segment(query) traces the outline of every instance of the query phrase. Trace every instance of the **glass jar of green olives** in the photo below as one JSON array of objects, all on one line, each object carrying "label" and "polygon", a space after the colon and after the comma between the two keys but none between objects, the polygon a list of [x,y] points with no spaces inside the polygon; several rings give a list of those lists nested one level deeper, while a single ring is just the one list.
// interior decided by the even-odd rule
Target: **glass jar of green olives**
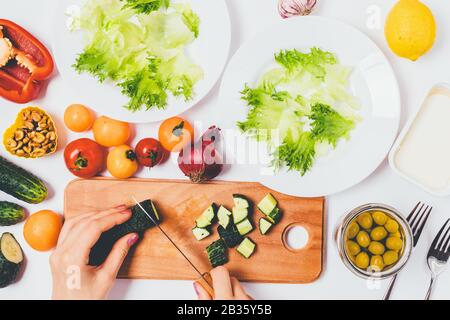
[{"label": "glass jar of green olives", "polygon": [[358,207],[345,216],[336,231],[336,240],[340,256],[347,268],[357,275],[363,278],[373,278],[384,279],[392,276],[402,269],[408,260],[412,250],[412,233],[408,223],[402,215],[395,209],[389,206],[381,204],[372,203]]}]

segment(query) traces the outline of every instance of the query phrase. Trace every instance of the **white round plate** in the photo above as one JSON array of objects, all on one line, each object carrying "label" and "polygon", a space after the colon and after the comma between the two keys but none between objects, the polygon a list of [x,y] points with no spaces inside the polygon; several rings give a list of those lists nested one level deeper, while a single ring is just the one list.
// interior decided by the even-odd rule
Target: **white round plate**
[{"label": "white round plate", "polygon": [[[350,91],[358,98],[362,105],[361,114],[363,119],[352,133],[350,141],[340,141],[336,149],[323,157],[317,157],[313,168],[303,177],[297,171],[289,171],[284,168],[274,175],[263,165],[259,165],[257,171],[249,165],[245,172],[251,172],[254,177],[246,177],[259,181],[265,185],[280,192],[296,196],[310,197],[330,195],[342,191],[355,185],[371,174],[380,164],[386,156],[395,139],[398,130],[401,106],[398,85],[391,66],[379,48],[365,35],[353,27],[339,21],[322,17],[309,16],[287,19],[266,30],[242,46],[233,57],[225,72],[221,88],[221,104],[226,107],[227,115],[220,125],[226,128],[236,128],[236,122],[245,120],[248,108],[239,95],[245,84],[254,86],[263,72],[274,66],[273,54],[282,49],[296,49],[306,52],[313,46],[335,53],[342,64],[352,67],[353,71],[350,81]],[[227,155],[234,157],[234,161],[241,156],[227,149]],[[248,139],[240,135],[239,139]]]},{"label": "white round plate", "polygon": [[123,107],[129,99],[121,94],[121,90],[112,83],[99,83],[89,74],[78,74],[72,67],[79,53],[83,52],[84,44],[82,31],[70,32],[66,26],[67,19],[66,12],[67,8],[74,6],[81,7],[85,0],[59,0],[55,17],[54,32],[52,46],[54,57],[59,71],[63,79],[77,94],[80,98],[80,102],[89,106],[100,114],[124,121],[135,123],[144,123],[160,121],[172,116],[183,113],[196,104],[207,95],[219,78],[228,59],[231,36],[231,28],[227,5],[224,0],[207,1],[203,0],[187,0],[201,19],[200,32],[199,36],[187,49],[188,55],[199,65],[203,68],[204,78],[195,85],[195,96],[193,100],[186,102],[182,99],[178,99],[170,96],[167,108],[163,110],[154,109],[146,111],[131,112]]}]

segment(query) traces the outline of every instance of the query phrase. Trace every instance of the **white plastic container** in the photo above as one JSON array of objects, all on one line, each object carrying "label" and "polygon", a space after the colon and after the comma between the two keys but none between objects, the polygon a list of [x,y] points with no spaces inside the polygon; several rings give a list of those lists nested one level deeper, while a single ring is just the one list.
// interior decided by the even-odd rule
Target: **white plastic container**
[{"label": "white plastic container", "polygon": [[408,180],[420,186],[430,193],[437,196],[450,196],[450,86],[447,84],[438,84],[433,87],[416,115],[405,127],[391,150],[389,157],[390,166],[399,174]]}]

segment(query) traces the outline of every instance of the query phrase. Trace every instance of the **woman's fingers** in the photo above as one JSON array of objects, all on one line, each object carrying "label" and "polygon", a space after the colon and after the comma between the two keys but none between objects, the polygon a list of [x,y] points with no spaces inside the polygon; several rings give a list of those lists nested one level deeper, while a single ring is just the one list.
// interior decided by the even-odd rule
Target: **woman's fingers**
[{"label": "woman's fingers", "polygon": [[126,257],[128,253],[130,248],[136,243],[139,238],[138,234],[134,233],[126,235],[117,241],[114,245],[110,253],[105,261],[101,266],[99,272],[103,274],[108,279],[115,279],[123,262]]},{"label": "woman's fingers", "polygon": [[235,277],[231,277],[231,282],[234,295],[234,298],[238,300],[253,300],[245,291],[240,283]]},{"label": "woman's fingers", "polygon": [[130,219],[131,215],[130,209],[125,211],[112,213],[97,219],[86,219],[78,224],[77,225],[68,236],[66,242],[68,246],[75,248],[74,252],[79,252],[83,261],[87,260],[92,247],[93,247],[100,237],[102,233],[110,229],[115,226],[123,223]]},{"label": "woman's fingers", "polygon": [[233,291],[231,283],[230,276],[228,271],[225,267],[221,266],[213,269],[210,273],[213,280],[213,284],[215,295],[215,300],[229,300],[233,298]]},{"label": "woman's fingers", "polygon": [[95,211],[79,215],[65,220],[64,225],[62,229],[58,240],[58,244],[62,244],[66,239],[67,235],[80,223],[84,221],[93,217],[100,217],[114,213],[123,211],[128,209],[126,205],[120,205],[106,210],[100,211]]},{"label": "woman's fingers", "polygon": [[196,282],[193,283],[194,289],[197,295],[199,301],[200,300],[212,300],[212,298],[200,283],[196,281]]}]

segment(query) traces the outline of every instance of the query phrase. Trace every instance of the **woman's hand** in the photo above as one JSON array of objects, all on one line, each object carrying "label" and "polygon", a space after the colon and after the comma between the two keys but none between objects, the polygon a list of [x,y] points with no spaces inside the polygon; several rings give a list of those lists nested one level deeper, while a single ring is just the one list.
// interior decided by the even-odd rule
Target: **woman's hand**
[{"label": "woman's hand", "polygon": [[[237,279],[233,277],[231,277],[227,269],[221,266],[214,269],[210,272],[213,282],[215,300],[253,300],[245,291]],[[197,294],[199,300],[212,300],[212,298],[199,282],[194,282],[194,288]]]},{"label": "woman's hand", "polygon": [[138,239],[138,235],[134,233],[128,234],[117,241],[106,260],[101,266],[95,267],[88,265],[90,251],[102,233],[117,225],[124,223],[131,217],[131,211],[125,206],[120,206],[109,210],[84,214],[76,217],[67,219],[61,231],[56,249],[50,258],[50,262],[53,280],[53,299],[105,299],[113,285],[119,270],[130,248]]}]

